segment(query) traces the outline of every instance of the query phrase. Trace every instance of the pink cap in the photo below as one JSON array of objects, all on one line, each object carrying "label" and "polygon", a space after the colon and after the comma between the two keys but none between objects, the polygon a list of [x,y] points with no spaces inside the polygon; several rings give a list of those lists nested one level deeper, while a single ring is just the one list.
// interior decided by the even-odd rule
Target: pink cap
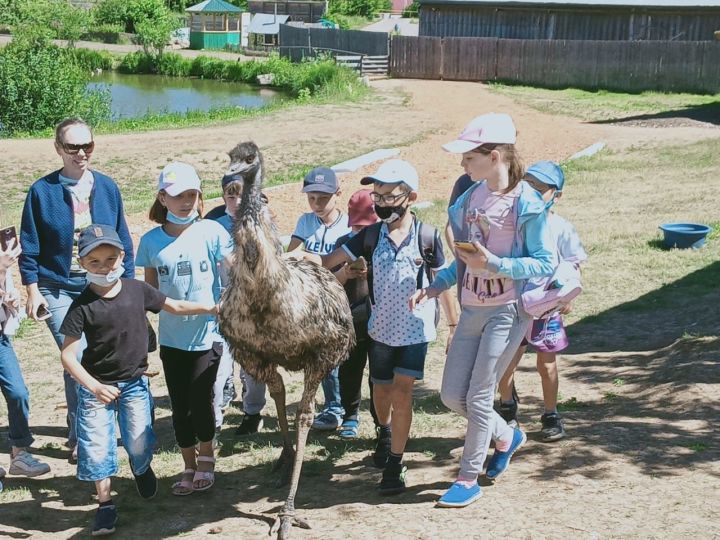
[{"label": "pink cap", "polygon": [[348,226],[365,226],[373,224],[377,222],[378,218],[374,210],[374,204],[371,198],[371,191],[366,189],[360,189],[351,196],[348,202]]},{"label": "pink cap", "polygon": [[503,113],[489,113],[474,118],[463,130],[458,139],[443,145],[444,150],[453,153],[463,153],[468,152],[484,144],[516,144],[516,129],[510,116]]}]

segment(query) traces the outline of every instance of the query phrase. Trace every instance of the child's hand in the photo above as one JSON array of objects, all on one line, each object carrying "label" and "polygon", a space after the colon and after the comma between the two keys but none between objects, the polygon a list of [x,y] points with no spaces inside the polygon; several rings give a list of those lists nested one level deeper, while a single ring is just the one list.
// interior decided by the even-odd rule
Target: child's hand
[{"label": "child's hand", "polygon": [[367,275],[367,267],[361,269],[359,268],[353,268],[349,265],[346,264],[343,268],[347,279],[349,280],[352,279],[362,278],[364,279]]},{"label": "child's hand", "polygon": [[219,314],[221,303],[217,303],[219,304],[213,305],[208,307],[207,310],[208,315],[211,315],[218,316]]},{"label": "child's hand", "polygon": [[428,287],[418,290],[410,297],[409,302],[409,308],[412,312],[417,306],[422,304],[429,299],[436,298],[440,295],[441,291],[440,290]]},{"label": "child's hand", "polygon": [[108,385],[103,384],[98,382],[96,386],[92,390],[93,394],[95,395],[98,400],[105,404],[112,402],[120,396],[120,390],[116,387]]},{"label": "child's hand", "polygon": [[449,325],[449,331],[446,343],[445,354],[447,355],[449,351],[455,332],[457,326],[456,324],[454,325]]},{"label": "child's hand", "polygon": [[7,246],[7,250],[2,250],[0,247],[0,270],[6,270],[12,266],[16,262],[20,255],[22,251],[20,246],[16,238],[13,238],[11,243]]},{"label": "child's hand", "polygon": [[461,260],[472,270],[482,270],[486,269],[489,256],[492,255],[483,245],[476,241],[472,243],[476,247],[477,251],[473,253],[461,250],[456,250],[456,256]]},{"label": "child's hand", "polygon": [[560,314],[564,315],[568,314],[572,311],[572,307],[571,304],[568,304],[566,305],[559,310]]}]

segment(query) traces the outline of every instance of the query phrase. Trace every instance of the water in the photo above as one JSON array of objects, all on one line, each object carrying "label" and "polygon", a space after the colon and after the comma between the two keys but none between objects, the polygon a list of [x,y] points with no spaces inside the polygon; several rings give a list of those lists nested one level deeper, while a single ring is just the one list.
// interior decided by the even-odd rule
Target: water
[{"label": "water", "polygon": [[88,87],[92,89],[109,86],[111,94],[111,113],[113,119],[133,118],[142,117],[147,113],[178,112],[182,113],[195,110],[203,111],[231,106],[238,106],[246,108],[260,108],[285,97],[282,92],[241,83],[191,78],[169,77],[154,75],[130,75],[109,71],[93,78]]}]

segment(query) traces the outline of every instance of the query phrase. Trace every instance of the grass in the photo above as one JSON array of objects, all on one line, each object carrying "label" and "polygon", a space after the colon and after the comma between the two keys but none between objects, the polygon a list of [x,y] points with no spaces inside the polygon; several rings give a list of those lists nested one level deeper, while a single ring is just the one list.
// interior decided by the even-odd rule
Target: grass
[{"label": "grass", "polygon": [[587,121],[600,121],[631,116],[660,113],[694,107],[709,106],[720,111],[720,94],[710,95],[679,93],[646,92],[635,94],[608,91],[604,90],[590,91],[571,88],[557,90],[518,85],[512,85],[490,82],[489,87],[494,92],[508,96],[545,113],[576,116]]}]

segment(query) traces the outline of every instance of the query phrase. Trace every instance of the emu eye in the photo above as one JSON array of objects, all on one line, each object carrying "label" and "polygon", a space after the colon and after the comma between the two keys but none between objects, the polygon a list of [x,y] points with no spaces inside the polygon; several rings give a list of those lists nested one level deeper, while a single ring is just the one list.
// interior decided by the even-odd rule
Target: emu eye
[{"label": "emu eye", "polygon": [[251,155],[245,158],[245,162],[248,164],[252,164],[255,160],[255,155]]}]

